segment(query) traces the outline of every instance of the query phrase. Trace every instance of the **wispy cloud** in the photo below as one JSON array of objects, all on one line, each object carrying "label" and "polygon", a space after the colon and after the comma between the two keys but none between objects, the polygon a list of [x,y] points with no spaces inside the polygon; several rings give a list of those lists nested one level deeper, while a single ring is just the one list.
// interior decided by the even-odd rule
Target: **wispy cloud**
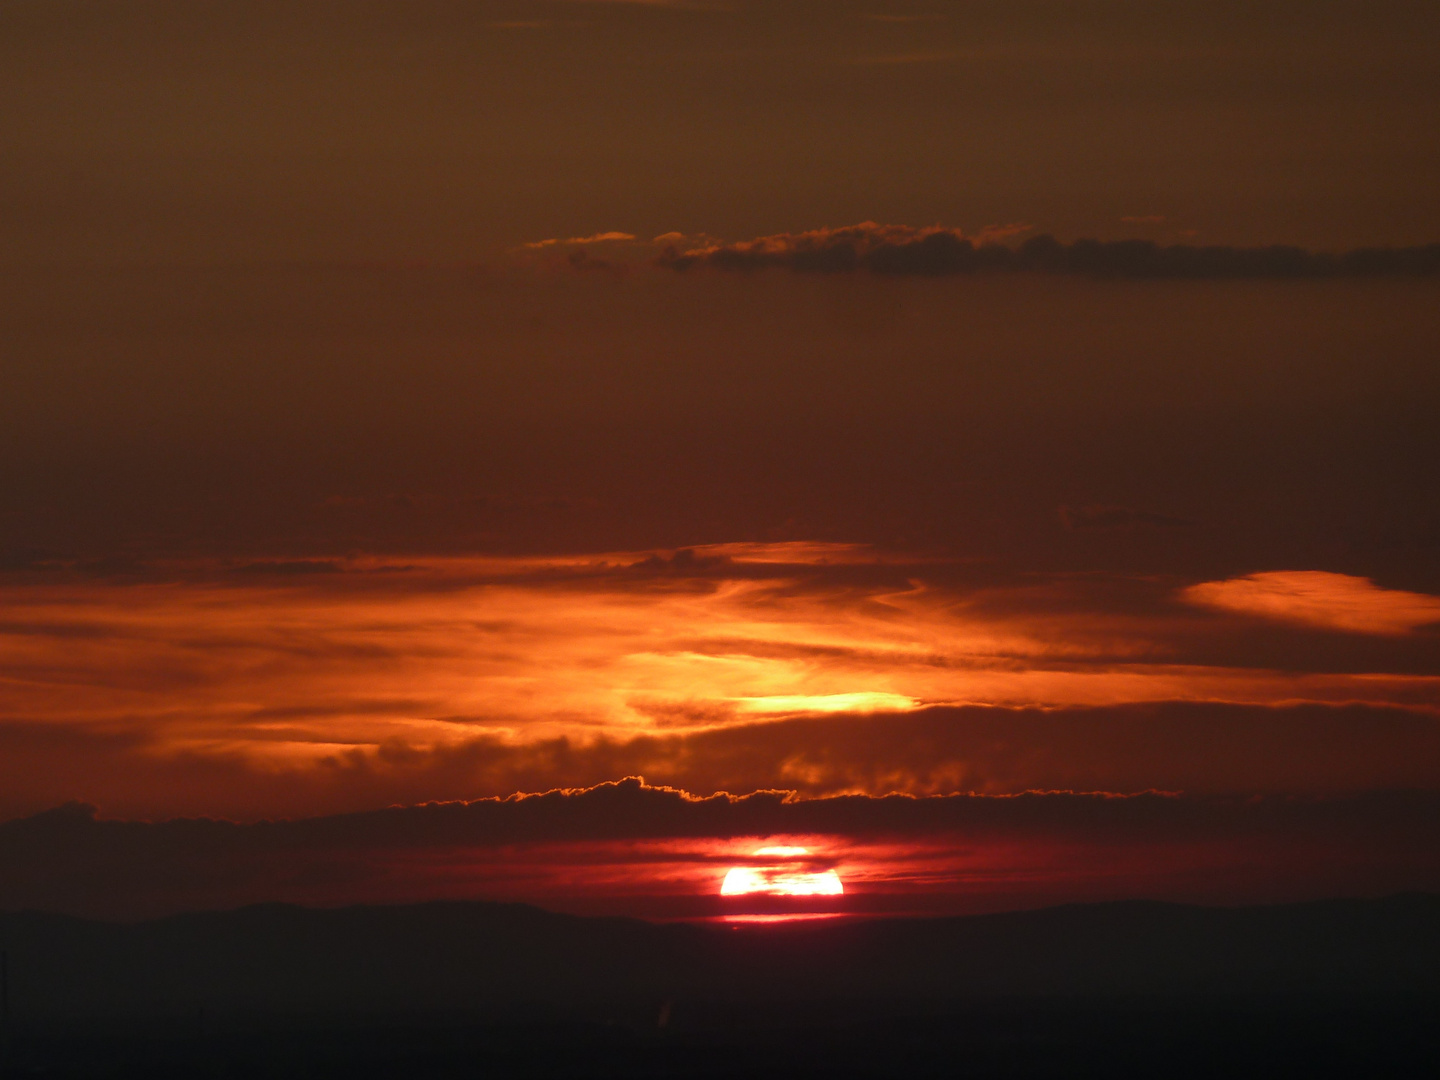
[{"label": "wispy cloud", "polygon": [[[281,804],[309,809],[600,780],[639,770],[697,789],[778,784],[810,791],[1006,789],[1118,779],[1077,750],[1073,775],[1019,751],[998,757],[970,739],[981,714],[936,713],[935,708],[987,708],[998,739],[1024,726],[1016,710],[1122,709],[1172,701],[1267,709],[1300,703],[1432,713],[1440,702],[1440,680],[1400,633],[1440,614],[1440,598],[1386,591],[1336,575],[1280,575],[1182,588],[1161,581],[1038,579],[981,587],[967,583],[964,566],[835,544],[738,545],[604,556],[175,564],[107,580],[50,567],[0,590],[0,716],[0,813],[80,795],[135,810],[252,813]],[[1183,775],[1185,786],[1230,790],[1238,773],[1219,762],[1182,775],[1165,762],[1184,757],[1181,736],[1122,775],[1131,787]],[[1360,776],[1354,752],[1334,750],[1315,776]],[[1292,619],[1290,632],[1254,628],[1256,610]],[[1275,769],[1278,788],[1312,784]],[[1035,744],[1061,745],[1064,727]],[[1429,760],[1413,747],[1399,761]],[[1378,652],[1373,631],[1394,640]],[[866,742],[884,728],[894,741]],[[1124,739],[1106,754],[1124,759]],[[115,770],[117,752],[134,766]]]},{"label": "wispy cloud", "polygon": [[581,237],[559,238],[551,238],[525,243],[524,247],[530,249],[541,249],[564,245],[586,245],[603,243],[626,242],[633,241],[637,238],[632,234],[616,231],[604,231]]},{"label": "wispy cloud", "polygon": [[1369,634],[1404,634],[1428,624],[1440,623],[1440,597],[1379,587],[1368,579],[1321,571],[1277,571],[1194,585],[1185,590],[1185,596],[1194,603],[1286,622],[1295,622]]}]

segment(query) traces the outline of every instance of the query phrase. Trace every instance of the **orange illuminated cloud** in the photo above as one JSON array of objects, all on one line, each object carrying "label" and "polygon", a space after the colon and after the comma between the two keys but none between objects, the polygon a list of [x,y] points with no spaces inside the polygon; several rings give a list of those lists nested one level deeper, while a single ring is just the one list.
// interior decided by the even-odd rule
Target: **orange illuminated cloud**
[{"label": "orange illuminated cloud", "polygon": [[616,231],[607,231],[592,234],[584,237],[558,238],[549,238],[524,244],[524,248],[535,249],[551,247],[559,245],[586,245],[590,244],[633,241],[637,238],[632,234]]},{"label": "orange illuminated cloud", "polygon": [[[146,580],[99,580],[59,570],[0,583],[0,816],[28,812],[75,796],[135,814],[309,812],[585,784],[637,772],[700,791],[785,787],[813,794],[1022,790],[1038,786],[1336,791],[1384,778],[1413,785],[1425,772],[1440,680],[1396,635],[1434,617],[1440,600],[1327,573],[1265,575],[1192,587],[1184,597],[1216,609],[1392,635],[1356,653],[1318,656],[1302,638],[1177,608],[1168,582],[1032,580],[1006,586],[965,584],[963,567],[845,544],[724,544],[672,552],[518,558],[423,558],[155,566]],[[1299,757],[1267,743],[1300,723],[1328,734]],[[1355,731],[1392,749],[1356,752]],[[1164,722],[1134,710],[1164,702]]]},{"label": "orange illuminated cloud", "polygon": [[1378,587],[1369,579],[1322,571],[1277,571],[1194,585],[1184,591],[1185,598],[1196,604],[1273,619],[1366,634],[1403,634],[1440,620],[1440,597]]}]

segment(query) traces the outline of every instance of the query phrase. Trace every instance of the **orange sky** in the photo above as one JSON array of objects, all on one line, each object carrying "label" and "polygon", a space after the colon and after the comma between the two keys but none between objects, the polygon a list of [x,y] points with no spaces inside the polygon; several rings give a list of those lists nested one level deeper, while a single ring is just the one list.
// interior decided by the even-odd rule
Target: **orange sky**
[{"label": "orange sky", "polygon": [[[1027,764],[964,737],[941,750],[923,718],[970,710],[970,724],[1022,727],[1053,716],[1053,741],[1141,707],[1197,710],[1196,725],[1223,711],[1251,716],[1247,755],[1264,754],[1268,730],[1307,709],[1334,729],[1309,766],[1282,767],[1271,781],[1245,762],[1199,762],[1176,735],[1151,738],[1120,788],[1334,792],[1382,786],[1429,786],[1439,755],[1440,678],[1429,663],[1440,600],[1325,571],[1279,572],[1219,582],[1052,577],[983,586],[958,580],[945,560],[880,553],[861,545],[778,543],[572,557],[358,558],[329,563],[184,563],[154,567],[154,579],[102,584],[57,569],[7,589],[0,708],[9,719],[5,800],[12,811],[34,811],[73,796],[90,799],[117,813],[259,815],[364,808],[378,798],[467,797],[604,780],[603,764],[703,792],[735,787],[797,787],[815,794],[1117,786],[1114,736],[1079,751],[1060,772],[1042,753]],[[823,732],[823,750],[765,759],[764,745],[801,724]],[[890,767],[866,773],[868,731],[878,723],[894,732]],[[758,751],[739,777],[717,749],[740,732]],[[229,771],[230,781],[172,785],[154,777]],[[906,739],[931,745],[931,758],[919,769]],[[89,757],[105,747],[115,767],[96,775]],[[1364,730],[1375,748],[1359,755],[1348,745]],[[74,747],[70,754],[36,750],[59,739]]]},{"label": "orange sky", "polygon": [[[1440,745],[1440,127],[1437,5],[1018,0],[929,6],[801,0],[709,4],[510,0],[268,0],[236,6],[24,0],[0,7],[0,566],[0,857],[25,868],[0,903],[155,911],[280,897],[319,902],[492,894],[587,910],[705,914],[726,868],[763,845],[813,847],[861,907],[962,911],[1127,894],[1228,901],[1430,887]],[[563,808],[524,835],[461,831],[442,843],[414,822],[528,820],[536,806]],[[269,845],[300,836],[313,867]]]}]

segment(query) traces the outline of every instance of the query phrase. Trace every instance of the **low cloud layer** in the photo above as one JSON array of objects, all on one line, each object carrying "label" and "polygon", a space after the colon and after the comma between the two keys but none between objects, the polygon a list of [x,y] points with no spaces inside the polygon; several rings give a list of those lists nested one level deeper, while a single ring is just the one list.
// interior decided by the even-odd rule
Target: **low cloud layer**
[{"label": "low cloud layer", "polygon": [[746,863],[760,846],[800,842],[812,853],[807,864],[834,869],[847,885],[847,902],[857,910],[970,911],[1129,895],[1232,902],[1440,887],[1432,853],[1440,837],[1440,802],[1434,794],[1382,794],[1333,799],[1237,799],[1054,792],[1001,797],[960,795],[925,798],[848,796],[809,800],[774,791],[700,798],[633,779],[582,789],[245,826],[209,819],[152,823],[97,820],[93,809],[79,804],[0,825],[0,910],[32,908],[123,918],[266,901],[330,904],[457,898],[519,899],[571,910],[693,915],[719,910],[718,885],[729,867]]},{"label": "low cloud layer", "polygon": [[741,242],[666,246],[656,263],[678,272],[700,267],[726,271],[751,271],[778,267],[811,274],[865,271],[879,275],[934,276],[1020,271],[1125,279],[1284,279],[1422,277],[1440,274],[1440,243],[1410,247],[1357,249],[1339,253],[1317,252],[1291,246],[1256,247],[1163,245],[1147,240],[1102,241],[1085,238],[1066,244],[1049,235],[1034,236],[1015,247],[1001,242],[1010,227],[969,237],[957,229],[935,226],[922,228],[864,222],[854,226],[775,234]]}]

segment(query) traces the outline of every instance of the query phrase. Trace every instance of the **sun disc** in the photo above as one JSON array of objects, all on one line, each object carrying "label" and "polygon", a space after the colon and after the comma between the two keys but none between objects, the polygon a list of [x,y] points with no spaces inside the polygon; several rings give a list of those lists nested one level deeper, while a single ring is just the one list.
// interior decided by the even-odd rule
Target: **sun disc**
[{"label": "sun disc", "polygon": [[788,846],[772,846],[758,849],[754,855],[782,861],[730,868],[719,889],[722,896],[837,896],[844,893],[843,883],[834,869],[808,870],[802,861],[809,853],[807,848]]}]

